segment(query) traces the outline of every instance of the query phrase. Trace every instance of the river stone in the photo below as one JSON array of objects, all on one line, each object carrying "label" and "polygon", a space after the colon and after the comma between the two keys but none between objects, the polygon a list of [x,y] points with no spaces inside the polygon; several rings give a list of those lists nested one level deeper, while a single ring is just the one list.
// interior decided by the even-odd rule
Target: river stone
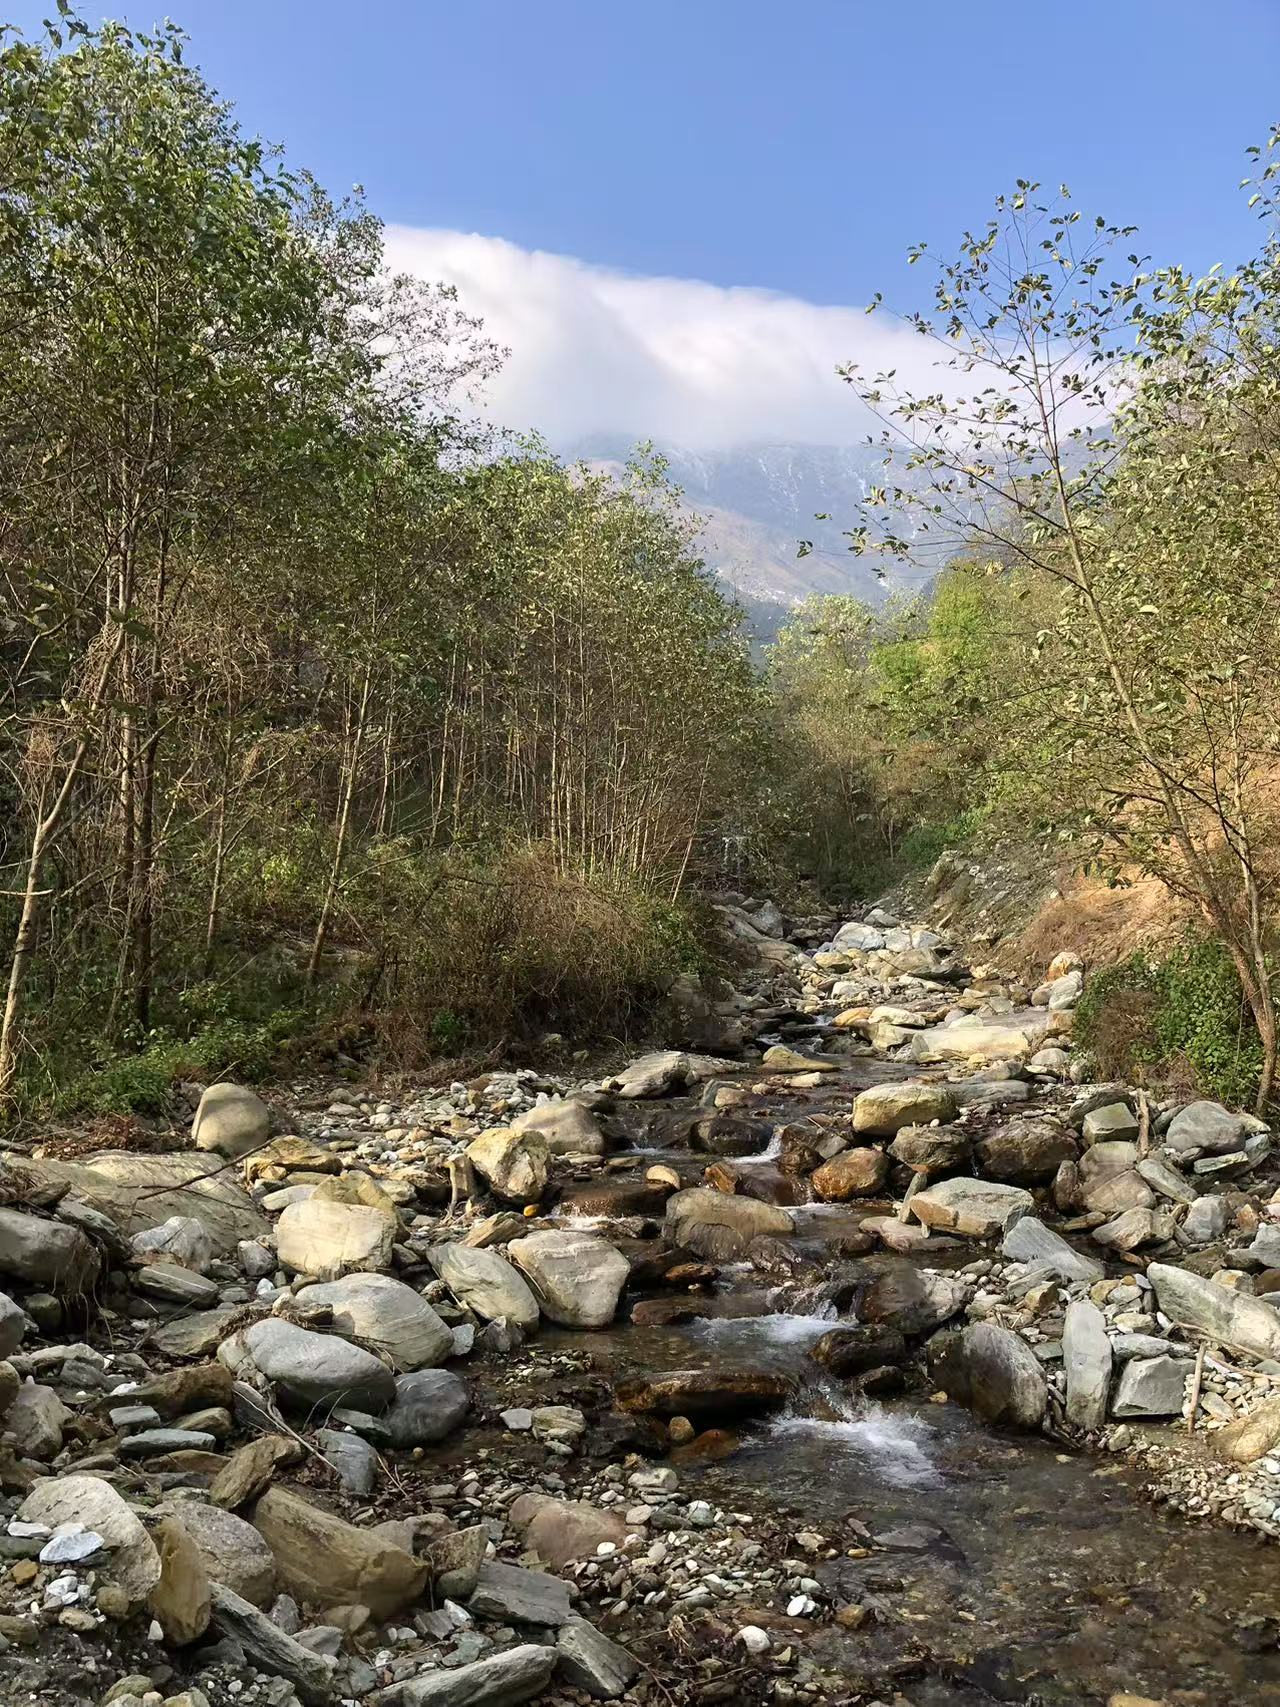
[{"label": "river stone", "polygon": [[957,1314],[965,1303],[966,1293],[963,1283],[949,1276],[920,1270],[905,1262],[897,1262],[876,1272],[857,1301],[857,1316],[861,1322],[889,1326],[908,1336],[930,1333]]},{"label": "river stone", "polygon": [[216,1507],[234,1510],[255,1498],[269,1486],[275,1475],[277,1465],[291,1457],[296,1450],[293,1442],[281,1435],[260,1434],[240,1447],[231,1455],[210,1486],[210,1499]]},{"label": "river stone", "polygon": [[161,1224],[134,1235],[131,1241],[133,1250],[141,1256],[162,1257],[172,1264],[204,1274],[215,1254],[213,1240],[201,1221],[194,1216],[171,1216]]},{"label": "river stone", "polygon": [[1062,1162],[1076,1159],[1078,1146],[1073,1135],[1052,1121],[1021,1117],[978,1141],[975,1151],[983,1172],[988,1178],[1010,1184],[1029,1186],[1051,1181]]},{"label": "river stone", "polygon": [[220,1583],[255,1606],[268,1606],[275,1594],[276,1574],[274,1556],[266,1541],[252,1525],[232,1512],[193,1499],[179,1501],[166,1509],[171,1518],[180,1524],[197,1548],[211,1583]]},{"label": "river stone", "polygon": [[559,1671],[572,1686],[584,1690],[596,1700],[613,1700],[623,1695],[640,1670],[639,1664],[627,1650],[580,1617],[573,1616],[557,1632],[556,1646],[559,1657]]},{"label": "river stone", "polygon": [[209,1626],[211,1611],[211,1584],[201,1553],[183,1526],[174,1517],[162,1516],[151,1532],[160,1560],[160,1576],[149,1597],[149,1609],[160,1625],[166,1642],[173,1646],[186,1646],[202,1637]]},{"label": "river stone", "polygon": [[223,1168],[224,1164],[217,1155],[182,1152],[152,1154],[130,1151],[106,1152],[72,1161],[49,1158],[23,1159],[23,1172],[43,1185],[63,1185],[86,1205],[107,1215],[127,1237],[148,1230],[164,1219],[177,1216],[198,1218],[220,1253],[232,1251],[239,1240],[260,1238],[269,1232],[269,1223],[252,1199]]},{"label": "river stone", "polygon": [[1047,1385],[1044,1369],[1031,1347],[1013,1331],[982,1321],[966,1328],[961,1335],[968,1402],[977,1413],[988,1421],[1031,1430],[1039,1427],[1047,1404]]},{"label": "river stone", "polygon": [[433,1591],[436,1598],[464,1602],[474,1593],[490,1542],[488,1530],[482,1523],[437,1536],[428,1543],[424,1553],[432,1578]]},{"label": "river stone", "polygon": [[12,1209],[0,1208],[0,1273],[10,1274],[29,1286],[53,1292],[61,1298],[87,1296],[98,1281],[101,1265],[94,1243],[79,1228]]},{"label": "river stone", "polygon": [[152,1329],[147,1344],[166,1357],[178,1359],[184,1358],[207,1357],[217,1351],[231,1331],[231,1325],[243,1317],[244,1305],[230,1305],[177,1317]]},{"label": "river stone", "polygon": [[0,1292],[0,1358],[6,1358],[19,1348],[29,1323],[26,1313],[8,1294]]},{"label": "river stone", "polygon": [[536,1328],[540,1318],[538,1302],[526,1281],[516,1268],[496,1251],[488,1248],[474,1248],[461,1243],[435,1245],[428,1251],[428,1258],[437,1275],[443,1280],[458,1301],[483,1319],[489,1321],[506,1318],[527,1332]]},{"label": "river stone", "polygon": [[785,1209],[753,1199],[724,1193],[705,1187],[694,1187],[674,1193],[667,1201],[665,1218],[668,1242],[682,1246],[711,1261],[730,1260],[745,1255],[752,1241],[759,1237],[788,1235],[795,1232],[795,1220]]},{"label": "river stone", "polygon": [[1112,1353],[1104,1316],[1099,1308],[1089,1299],[1076,1299],[1067,1307],[1063,1333],[1063,1358],[1066,1380],[1066,1415],[1069,1422],[1086,1432],[1094,1432],[1105,1424],[1112,1374]]},{"label": "river stone", "polygon": [[272,1487],[258,1499],[251,1520],[274,1554],[279,1582],[299,1601],[323,1606],[358,1603],[367,1606],[376,1618],[387,1618],[419,1598],[427,1584],[427,1566],[384,1538],[353,1525],[281,1487]]},{"label": "river stone", "polygon": [[550,1155],[603,1155],[605,1148],[604,1135],[589,1109],[578,1099],[570,1097],[539,1103],[515,1117],[511,1122],[510,1130],[517,1132],[531,1132],[542,1137]]},{"label": "river stone", "polygon": [[343,1491],[359,1498],[366,1498],[373,1494],[378,1482],[379,1461],[375,1448],[358,1434],[344,1430],[323,1429],[316,1432],[315,1440],[326,1461],[334,1469]]},{"label": "river stone", "polygon": [[969,1161],[972,1150],[972,1139],[956,1127],[906,1126],[898,1131],[888,1149],[889,1156],[918,1173],[942,1172],[965,1166]]},{"label": "river stone", "polygon": [[403,1449],[434,1443],[444,1438],[459,1426],[470,1409],[470,1394],[466,1383],[454,1372],[441,1369],[424,1369],[400,1377],[396,1380],[393,1402],[383,1418],[393,1446]]},{"label": "river stone", "polygon": [[545,1138],[538,1132],[517,1130],[513,1128],[495,1128],[480,1135],[467,1146],[466,1156],[497,1197],[522,1205],[538,1204],[546,1192],[549,1176],[549,1152]]},{"label": "river stone", "polygon": [[21,1385],[21,1380],[17,1372],[9,1362],[0,1360],[0,1423],[17,1397]]},{"label": "river stone", "polygon": [[1077,1162],[1080,1200],[1085,1208],[1115,1215],[1132,1208],[1151,1208],[1155,1202],[1154,1193],[1136,1169],[1139,1153],[1136,1145],[1127,1141],[1103,1140],[1086,1149]]},{"label": "river stone", "polygon": [[506,1649],[487,1658],[446,1670],[442,1669],[380,1689],[368,1699],[378,1707],[516,1707],[542,1693],[550,1681],[559,1656],[555,1647],[526,1644]]},{"label": "river stone", "polygon": [[627,1524],[617,1512],[609,1512],[585,1502],[565,1500],[538,1493],[520,1495],[509,1508],[508,1517],[513,1526],[522,1533],[524,1548],[535,1552],[547,1567],[559,1573],[569,1561],[593,1559],[601,1542],[621,1546],[628,1532]]},{"label": "river stone", "polygon": [[204,1407],[229,1407],[232,1397],[233,1379],[230,1371],[220,1362],[209,1363],[163,1371],[147,1377],[128,1395],[129,1403],[151,1406],[162,1417],[172,1420]]},{"label": "river stone", "polygon": [[956,1022],[917,1031],[905,1048],[908,1059],[921,1063],[947,1060],[967,1063],[990,1064],[1002,1061],[1024,1061],[1034,1054],[1049,1033],[1049,1022],[1041,1010],[1023,1019],[986,1022]]},{"label": "river stone", "polygon": [[858,1147],[845,1151],[825,1163],[814,1172],[811,1183],[818,1197],[824,1201],[846,1201],[855,1197],[873,1194],[883,1186],[889,1172],[889,1158],[879,1149]]},{"label": "river stone", "polygon": [[281,1401],[296,1410],[325,1412],[337,1404],[380,1413],[395,1396],[396,1384],[393,1372],[372,1353],[337,1336],[316,1333],[275,1317],[252,1324],[244,1333],[244,1343],[257,1369],[275,1388]]},{"label": "river stone", "polygon": [[1190,1205],[1196,1200],[1197,1192],[1174,1166],[1156,1154],[1138,1158],[1136,1170],[1142,1179],[1160,1196],[1172,1201]]},{"label": "river stone", "polygon": [[197,1310],[215,1305],[219,1296],[219,1286],[214,1280],[168,1260],[149,1263],[133,1272],[131,1279],[134,1289],[165,1302]]},{"label": "river stone", "polygon": [[326,1707],[332,1698],[335,1661],[330,1657],[315,1653],[292,1638],[263,1612],[222,1584],[215,1582],[211,1586],[212,1621],[215,1628],[239,1644],[250,1662],[269,1676],[282,1678],[291,1684],[306,1707]]},{"label": "river stone", "polygon": [[383,1210],[363,1204],[340,1203],[313,1196],[304,1201],[290,1203],[281,1214],[276,1227],[277,1253],[283,1268],[322,1281],[332,1281],[349,1272],[389,1269],[397,1233],[396,1218]]},{"label": "river stone", "polygon": [[295,1296],[299,1306],[328,1306],[333,1312],[333,1332],[364,1342],[372,1349],[386,1356],[398,1372],[441,1364],[453,1353],[453,1334],[430,1304],[408,1285],[386,1274],[356,1273],[335,1281],[302,1287]]},{"label": "river stone", "polygon": [[1033,1194],[1023,1188],[970,1178],[958,1177],[938,1182],[917,1193],[911,1200],[911,1209],[918,1221],[930,1229],[975,1238],[992,1238],[1003,1235],[1024,1215],[1034,1208]]},{"label": "river stone", "polygon": [[490,1560],[481,1567],[478,1586],[470,1601],[468,1609],[474,1616],[503,1623],[512,1621],[547,1627],[559,1627],[571,1616],[570,1586],[559,1578],[545,1573]]},{"label": "river stone", "polygon": [[52,1460],[63,1448],[63,1427],[72,1420],[74,1413],[68,1409],[53,1388],[28,1380],[19,1387],[6,1408],[3,1429],[9,1443],[19,1455],[41,1461]]},{"label": "river stone", "polygon": [[1164,1356],[1151,1359],[1135,1359],[1123,1364],[1116,1387],[1113,1415],[1118,1418],[1145,1416],[1178,1416],[1182,1411],[1186,1379],[1191,1367],[1189,1361]]},{"label": "river stone", "polygon": [[906,1360],[907,1348],[904,1336],[894,1328],[866,1323],[832,1328],[809,1348],[809,1358],[838,1377],[851,1377],[873,1369],[900,1364]]},{"label": "river stone", "polygon": [[1249,1246],[1240,1254],[1253,1268],[1264,1269],[1280,1268],[1280,1226],[1273,1223],[1264,1223],[1258,1227]]},{"label": "river stone", "polygon": [[1229,1289],[1177,1266],[1151,1263],[1146,1274],[1153,1285],[1160,1310],[1179,1326],[1200,1330],[1208,1339],[1260,1358],[1280,1358],[1280,1313],[1264,1302]]},{"label": "river stone", "polygon": [[1272,1399],[1263,1403],[1249,1413],[1226,1425],[1214,1436],[1214,1447],[1219,1456],[1228,1462],[1239,1464],[1249,1464],[1271,1452],[1280,1442],[1280,1400]]},{"label": "river stone", "polygon": [[1081,1131],[1085,1145],[1090,1146],[1099,1142],[1115,1140],[1128,1141],[1136,1139],[1139,1132],[1139,1122],[1132,1108],[1126,1101],[1116,1100],[1091,1109],[1084,1114]]},{"label": "river stone", "polygon": [[47,1524],[51,1528],[75,1521],[101,1536],[109,1552],[108,1561],[99,1568],[100,1575],[122,1589],[133,1606],[144,1604],[159,1579],[161,1566],[157,1549],[134,1511],[107,1481],[91,1474],[71,1474],[39,1482],[18,1509],[17,1517],[24,1522]]},{"label": "river stone", "polygon": [[570,1231],[541,1231],[511,1242],[507,1247],[509,1258],[527,1275],[542,1312],[552,1321],[572,1328],[593,1329],[607,1326],[614,1318],[621,1293],[630,1272],[626,1259],[604,1240],[592,1234]]},{"label": "river stone", "polygon": [[876,1085],[859,1093],[854,1105],[853,1128],[855,1132],[892,1137],[904,1126],[927,1125],[934,1121],[945,1123],[954,1119],[958,1107],[953,1094],[946,1085],[909,1082]]},{"label": "river stone", "polygon": [[1104,1278],[1105,1268],[1100,1261],[1076,1251],[1068,1242],[1033,1215],[1026,1215],[1018,1220],[1005,1235],[1001,1248],[1002,1254],[1011,1260],[1045,1267],[1059,1279],[1069,1282],[1091,1282]]},{"label": "river stone", "polygon": [[794,1387],[787,1377],[765,1370],[747,1368],[719,1370],[702,1368],[638,1377],[620,1382],[615,1389],[615,1401],[623,1411],[716,1422],[763,1414],[778,1408],[790,1397]]},{"label": "river stone", "polygon": [[1145,1244],[1164,1241],[1172,1237],[1174,1225],[1169,1215],[1145,1208],[1134,1208],[1125,1211],[1109,1222],[1093,1230],[1092,1238],[1105,1248],[1125,1252],[1133,1252]]},{"label": "river stone", "polygon": [[1215,1101],[1202,1100],[1192,1103],[1175,1115],[1165,1136],[1165,1144],[1174,1151],[1196,1150],[1212,1155],[1228,1153],[1239,1148],[1243,1139],[1254,1126],[1248,1117],[1232,1113]]},{"label": "river stone", "polygon": [[227,1158],[237,1158],[267,1142],[270,1136],[271,1112],[267,1105],[249,1089],[230,1082],[220,1082],[207,1086],[202,1095],[192,1124],[192,1140],[198,1150],[215,1152]]}]

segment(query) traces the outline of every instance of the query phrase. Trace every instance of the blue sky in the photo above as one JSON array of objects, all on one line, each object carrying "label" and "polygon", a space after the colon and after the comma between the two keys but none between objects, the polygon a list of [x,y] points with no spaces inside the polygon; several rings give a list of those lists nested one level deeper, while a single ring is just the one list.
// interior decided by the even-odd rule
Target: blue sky
[{"label": "blue sky", "polygon": [[[361,181],[375,210],[393,225],[504,241],[463,252],[436,239],[404,251],[427,271],[451,265],[508,342],[535,329],[505,309],[509,295],[529,302],[528,251],[575,258],[590,268],[767,290],[813,305],[863,304],[876,289],[906,308],[924,281],[902,264],[907,244],[922,237],[944,250],[1016,175],[1068,182],[1084,210],[1140,225],[1143,250],[1200,267],[1244,253],[1256,230],[1235,187],[1247,168],[1243,150],[1280,117],[1280,0],[1070,0],[1065,6],[926,0],[870,5],[858,0],[652,0],[642,8],[595,0],[395,0],[364,9],[318,0],[169,0],[192,39],[192,55],[250,128],[278,141],[336,190]],[[84,6],[85,16],[120,15],[146,25],[153,12],[125,1]],[[622,344],[645,346],[658,305],[649,302],[641,324],[623,314]],[[21,2],[6,15],[28,29],[51,7]],[[558,362],[573,357],[573,326],[555,326]],[[538,299],[541,330],[562,309]],[[537,406],[537,386],[514,406]]]}]

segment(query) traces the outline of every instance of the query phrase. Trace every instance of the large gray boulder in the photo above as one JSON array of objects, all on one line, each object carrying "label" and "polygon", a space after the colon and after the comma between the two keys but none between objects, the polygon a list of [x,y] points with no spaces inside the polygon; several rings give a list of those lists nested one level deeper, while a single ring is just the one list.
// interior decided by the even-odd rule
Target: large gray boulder
[{"label": "large gray boulder", "polygon": [[355,1273],[335,1281],[302,1287],[296,1295],[298,1306],[325,1306],[333,1311],[333,1330],[345,1337],[362,1341],[387,1358],[396,1370],[407,1371],[439,1365],[453,1354],[453,1333],[429,1303],[406,1284],[384,1273]]},{"label": "large gray boulder", "polygon": [[121,1587],[134,1607],[144,1603],[160,1579],[161,1567],[159,1552],[135,1512],[107,1480],[88,1474],[72,1474],[39,1482],[18,1509],[19,1520],[50,1525],[51,1529],[72,1521],[101,1536],[108,1552],[108,1563],[101,1568],[101,1575]]},{"label": "large gray boulder", "polygon": [[470,1408],[470,1394],[465,1382],[451,1370],[425,1369],[400,1377],[395,1383],[393,1402],[382,1419],[390,1433],[392,1444],[401,1450],[434,1443],[453,1432],[462,1423]]},{"label": "large gray boulder", "polygon": [[468,1145],[466,1153],[473,1166],[497,1196],[511,1202],[526,1205],[538,1204],[545,1193],[549,1177],[549,1149],[545,1138],[538,1132],[507,1127],[493,1129],[482,1134]]},{"label": "large gray boulder", "polygon": [[370,1352],[337,1336],[313,1332],[274,1316],[249,1326],[242,1339],[255,1367],[274,1387],[282,1403],[296,1411],[325,1413],[338,1405],[376,1413],[385,1409],[395,1396],[396,1382],[392,1371]]},{"label": "large gray boulder", "polygon": [[511,1259],[529,1279],[542,1311],[551,1321],[573,1328],[596,1329],[611,1323],[630,1271],[626,1259],[606,1241],[586,1232],[542,1231],[512,1242],[507,1248]]},{"label": "large gray boulder", "polygon": [[189,1499],[177,1501],[163,1509],[183,1528],[196,1547],[211,1583],[219,1583],[255,1606],[267,1607],[275,1594],[276,1572],[274,1555],[264,1538],[244,1519],[219,1506]]},{"label": "large gray boulder", "polygon": [[957,1395],[987,1421],[1025,1429],[1039,1428],[1047,1405],[1047,1382],[1043,1368],[1031,1347],[1013,1331],[982,1321],[966,1328],[961,1335],[960,1355],[963,1365],[963,1391]]},{"label": "large gray boulder", "polygon": [[0,1292],[0,1359],[6,1358],[19,1347],[29,1324],[27,1315],[17,1303],[5,1293]]},{"label": "large gray boulder", "polygon": [[1246,1136],[1259,1125],[1250,1117],[1231,1112],[1215,1101],[1201,1100],[1190,1104],[1173,1117],[1164,1140],[1170,1149],[1181,1152],[1195,1150],[1210,1154],[1224,1154],[1238,1149]]},{"label": "large gray boulder", "polygon": [[934,1121],[947,1122],[955,1118],[957,1105],[954,1094],[947,1085],[913,1082],[876,1085],[860,1093],[854,1104],[853,1125],[855,1132],[890,1137],[906,1126],[927,1125]]},{"label": "large gray boulder", "polygon": [[0,1272],[14,1277],[28,1285],[69,1297],[81,1297],[90,1293],[98,1280],[101,1266],[97,1248],[82,1230],[66,1223],[47,1220],[18,1210],[0,1208]]},{"label": "large gray boulder", "polygon": [[1033,1215],[1025,1215],[1016,1221],[1006,1234],[1001,1246],[1002,1254],[1014,1261],[1038,1265],[1065,1282],[1092,1282],[1104,1278],[1105,1268],[1101,1262],[1076,1250],[1064,1239]]},{"label": "large gray boulder", "polygon": [[1132,1208],[1149,1208],[1155,1205],[1155,1194],[1137,1170],[1139,1154],[1137,1144],[1124,1140],[1101,1140],[1085,1150],[1078,1162],[1080,1200],[1085,1208],[1116,1216]]},{"label": "large gray boulder", "polygon": [[1068,1420],[1083,1431],[1094,1432],[1105,1424],[1112,1377],[1112,1354],[1103,1313],[1089,1299],[1076,1299],[1067,1307],[1063,1336],[1063,1357],[1066,1380],[1066,1414]]},{"label": "large gray boulder", "polygon": [[107,1152],[72,1161],[50,1158],[23,1158],[22,1172],[40,1185],[60,1185],[81,1202],[109,1217],[126,1237],[144,1232],[170,1217],[192,1217],[200,1221],[220,1253],[232,1252],[240,1239],[257,1239],[269,1232],[268,1220],[251,1198],[231,1176],[218,1155],[181,1152],[151,1154],[131,1151]]},{"label": "large gray boulder", "polygon": [[230,1082],[219,1082],[207,1087],[201,1097],[192,1125],[192,1139],[197,1149],[215,1152],[229,1159],[235,1159],[265,1144],[270,1138],[271,1110],[254,1092]]},{"label": "large gray boulder", "polygon": [[557,1648],[530,1643],[508,1648],[489,1657],[454,1668],[434,1670],[420,1677],[405,1680],[380,1690],[369,1698],[376,1707],[515,1707],[540,1695],[550,1682],[558,1660]]},{"label": "large gray boulder", "polygon": [[793,1235],[796,1223],[789,1212],[777,1206],[742,1196],[723,1193],[707,1187],[694,1187],[674,1193],[667,1201],[665,1215],[668,1238],[672,1244],[684,1247],[711,1261],[721,1261],[743,1256],[755,1238]]},{"label": "large gray boulder", "polygon": [[282,1213],[276,1227],[277,1253],[284,1268],[325,1282],[351,1272],[389,1269],[397,1231],[395,1217],[382,1208],[313,1197],[289,1204]]},{"label": "large gray boulder", "polygon": [[282,1678],[291,1684],[306,1707],[325,1707],[332,1699],[336,1663],[334,1658],[314,1652],[291,1637],[266,1614],[222,1584],[214,1582],[211,1586],[211,1613],[213,1627],[239,1644],[250,1661],[269,1676]]},{"label": "large gray boulder", "polygon": [[131,1242],[134,1252],[150,1260],[157,1258],[203,1275],[214,1257],[214,1241],[202,1221],[192,1216],[173,1216],[162,1223],[133,1236]]},{"label": "large gray boulder", "polygon": [[1161,1356],[1150,1359],[1135,1359],[1124,1364],[1117,1384],[1113,1412],[1117,1418],[1145,1416],[1175,1416],[1180,1414],[1183,1405],[1186,1379],[1192,1368],[1190,1361]]},{"label": "large gray boulder", "polygon": [[1152,1262],[1147,1270],[1160,1309],[1175,1325],[1200,1331],[1207,1339],[1262,1359],[1280,1358],[1280,1313],[1267,1303],[1222,1286],[1182,1268]]},{"label": "large gray boulder", "polygon": [[923,1225],[933,1230],[982,1239],[1000,1237],[1035,1206],[1032,1194],[1024,1188],[971,1178],[958,1177],[938,1182],[917,1193],[911,1201],[912,1212]]},{"label": "large gray boulder", "polygon": [[435,1245],[428,1253],[431,1265],[459,1302],[486,1321],[507,1318],[527,1332],[536,1328],[540,1318],[538,1302],[525,1279],[514,1266],[496,1251],[486,1248],[474,1248],[461,1243]]},{"label": "large gray boulder", "polygon": [[630,1652],[598,1630],[587,1620],[574,1616],[558,1629],[556,1641],[561,1673],[572,1686],[584,1690],[596,1700],[613,1700],[621,1697],[638,1674],[641,1667]]},{"label": "large gray boulder", "polygon": [[604,1135],[594,1117],[581,1100],[572,1097],[541,1102],[512,1119],[511,1129],[520,1132],[533,1132],[542,1137],[550,1155],[585,1154],[599,1156],[604,1153],[605,1145]]}]

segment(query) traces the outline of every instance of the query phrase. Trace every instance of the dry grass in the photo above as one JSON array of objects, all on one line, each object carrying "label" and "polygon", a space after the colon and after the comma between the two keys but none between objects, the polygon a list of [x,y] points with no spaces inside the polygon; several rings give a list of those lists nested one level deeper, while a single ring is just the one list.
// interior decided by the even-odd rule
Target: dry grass
[{"label": "dry grass", "polygon": [[1012,946],[1018,970],[1029,979],[1038,980],[1055,954],[1065,949],[1076,950],[1090,969],[1116,964],[1140,949],[1171,946],[1182,937],[1192,917],[1191,909],[1156,879],[1137,877],[1125,887],[1113,888],[1098,880],[1076,875],[1063,877],[1060,895],[1040,908]]}]

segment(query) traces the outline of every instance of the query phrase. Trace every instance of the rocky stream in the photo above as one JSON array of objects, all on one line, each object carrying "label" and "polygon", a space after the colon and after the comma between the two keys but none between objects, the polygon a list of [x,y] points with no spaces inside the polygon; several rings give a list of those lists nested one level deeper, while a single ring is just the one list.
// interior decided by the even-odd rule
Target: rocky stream
[{"label": "rocky stream", "polygon": [[1210,1103],[1158,1105],[1130,1087],[1087,1085],[1071,1051],[1072,1012],[1085,972],[1067,946],[1035,990],[879,909],[858,921],[793,920],[746,901],[721,909],[745,959],[739,987],[677,991],[689,1046],[588,1069],[506,1072],[392,1096],[361,1083],[358,1070],[256,1092],[231,1084],[193,1090],[194,1120],[102,1138],[26,1134],[0,1160],[0,1703],[132,1707],[504,1707],[517,1703],[845,1703],[871,1707],[1243,1707],[1280,1701],[1280,1166],[1263,1123]]}]

